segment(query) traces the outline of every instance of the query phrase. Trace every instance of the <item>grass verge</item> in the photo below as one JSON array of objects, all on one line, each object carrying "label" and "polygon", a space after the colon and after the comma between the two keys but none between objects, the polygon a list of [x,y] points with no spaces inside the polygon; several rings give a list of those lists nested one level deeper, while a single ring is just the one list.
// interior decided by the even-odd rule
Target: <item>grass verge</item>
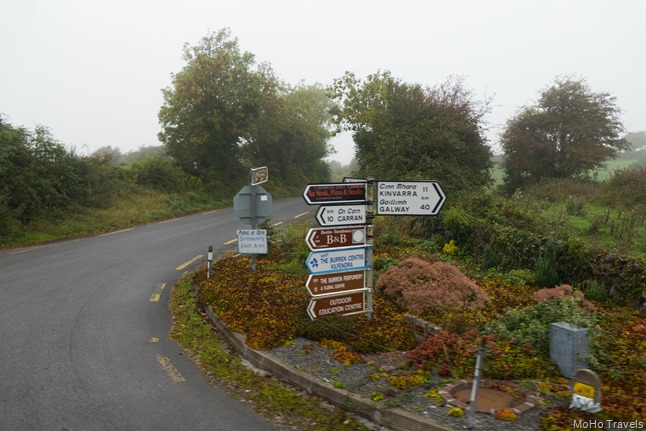
[{"label": "grass verge", "polygon": [[173,327],[170,335],[190,353],[195,363],[209,376],[213,383],[224,389],[233,397],[239,399],[249,405],[262,416],[278,425],[305,431],[329,430],[334,431],[361,430],[369,430],[352,415],[327,405],[319,398],[305,393],[277,379],[256,373],[245,366],[239,356],[229,353],[197,303],[191,275],[187,276],[175,285],[172,292],[170,305],[173,318]]}]

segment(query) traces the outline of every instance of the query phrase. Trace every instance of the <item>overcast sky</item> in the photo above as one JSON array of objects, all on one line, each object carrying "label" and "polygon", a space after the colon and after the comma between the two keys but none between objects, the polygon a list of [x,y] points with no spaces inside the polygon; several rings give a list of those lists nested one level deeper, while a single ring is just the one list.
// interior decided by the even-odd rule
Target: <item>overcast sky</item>
[{"label": "overcast sky", "polygon": [[[608,92],[616,97],[627,132],[646,130],[646,0],[489,0],[399,1],[213,0],[97,0],[0,0],[0,111],[11,125],[32,129],[38,124],[48,127],[55,138],[85,155],[107,144],[127,152],[143,146],[158,145],[158,113],[163,101],[161,89],[171,85],[171,74],[179,72],[185,65],[181,57],[184,43],[195,45],[210,32],[227,26],[239,42],[240,49],[255,54],[257,62],[269,62],[283,82],[329,84],[349,70],[361,77],[384,69],[407,82],[431,86],[440,84],[452,75],[461,76],[477,98],[493,97],[489,138],[495,146],[501,127],[520,107],[534,103],[540,91],[552,83],[557,76],[572,75],[585,78],[594,92]],[[353,156],[352,142],[346,136],[332,141],[338,153],[331,158],[347,163]]]}]

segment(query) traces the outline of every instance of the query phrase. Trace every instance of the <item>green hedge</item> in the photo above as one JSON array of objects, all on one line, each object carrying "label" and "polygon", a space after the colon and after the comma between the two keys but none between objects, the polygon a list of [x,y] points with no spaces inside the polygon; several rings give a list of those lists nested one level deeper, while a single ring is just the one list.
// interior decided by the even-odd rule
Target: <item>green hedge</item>
[{"label": "green hedge", "polygon": [[589,244],[578,238],[565,235],[561,232],[553,237],[528,230],[498,223],[493,215],[486,218],[477,218],[458,208],[451,208],[427,225],[429,235],[440,235],[443,241],[455,240],[462,252],[481,262],[487,246],[495,253],[498,270],[506,271],[520,269],[534,270],[537,259],[549,241],[553,242],[557,253],[557,262],[556,267],[560,282],[578,286],[584,289],[590,283],[595,281],[607,290],[608,297],[618,304],[640,308],[646,306],[646,259],[632,256],[624,256],[613,254],[603,247]]}]

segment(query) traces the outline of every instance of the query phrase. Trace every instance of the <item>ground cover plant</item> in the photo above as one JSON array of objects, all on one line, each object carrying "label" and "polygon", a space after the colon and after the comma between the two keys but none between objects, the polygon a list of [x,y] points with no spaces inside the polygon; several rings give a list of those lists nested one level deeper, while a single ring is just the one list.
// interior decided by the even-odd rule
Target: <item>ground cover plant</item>
[{"label": "ground cover plant", "polygon": [[[373,376],[386,387],[365,396],[386,402],[399,392],[425,386],[430,394],[440,380],[470,378],[475,364],[475,353],[484,335],[487,349],[484,374],[487,379],[519,382],[542,395],[542,427],[550,430],[571,429],[572,420],[587,415],[564,408],[570,400],[568,381],[561,377],[549,356],[547,340],[550,321],[566,321],[590,328],[594,353],[589,366],[600,375],[603,383],[603,410],[597,418],[627,421],[646,418],[646,389],[642,383],[646,372],[646,328],[642,311],[589,297],[570,285],[542,289],[533,273],[527,270],[500,271],[495,268],[484,271],[480,263],[426,240],[416,240],[393,233],[394,226],[376,228],[385,238],[375,249],[375,275],[374,318],[370,320],[363,316],[310,320],[305,311],[308,298],[303,285],[307,274],[303,263],[307,252],[302,239],[307,227],[296,227],[280,234],[280,242],[273,244],[269,255],[260,259],[256,273],[251,273],[249,259],[242,257],[230,257],[217,262],[215,272],[221,280],[200,281],[200,300],[212,305],[230,327],[247,333],[253,347],[264,348],[281,346],[298,336],[323,343],[334,350],[339,361],[348,365],[358,360],[359,354],[399,351],[407,351],[405,367]],[[459,280],[458,286],[470,289],[471,294],[455,302],[456,306],[434,306],[432,293],[428,302],[406,300],[398,281],[405,280],[417,297],[423,293],[419,285],[433,284],[433,264],[444,268],[444,278]],[[411,313],[432,321],[445,330],[417,344],[403,322],[405,313]]]}]

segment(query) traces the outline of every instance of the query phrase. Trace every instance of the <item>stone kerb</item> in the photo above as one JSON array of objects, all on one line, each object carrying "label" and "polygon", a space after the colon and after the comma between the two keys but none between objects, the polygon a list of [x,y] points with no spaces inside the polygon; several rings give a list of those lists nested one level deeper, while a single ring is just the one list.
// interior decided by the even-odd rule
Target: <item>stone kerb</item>
[{"label": "stone kerb", "polygon": [[278,359],[261,351],[252,349],[246,345],[244,335],[229,330],[224,323],[220,321],[210,307],[207,307],[207,315],[239,354],[256,368],[287,381],[299,387],[308,392],[321,397],[339,407],[352,412],[379,425],[397,431],[452,431],[452,430],[420,416],[401,409],[384,407],[371,400],[367,399],[343,389],[334,388],[331,384],[323,382],[289,366]]}]

